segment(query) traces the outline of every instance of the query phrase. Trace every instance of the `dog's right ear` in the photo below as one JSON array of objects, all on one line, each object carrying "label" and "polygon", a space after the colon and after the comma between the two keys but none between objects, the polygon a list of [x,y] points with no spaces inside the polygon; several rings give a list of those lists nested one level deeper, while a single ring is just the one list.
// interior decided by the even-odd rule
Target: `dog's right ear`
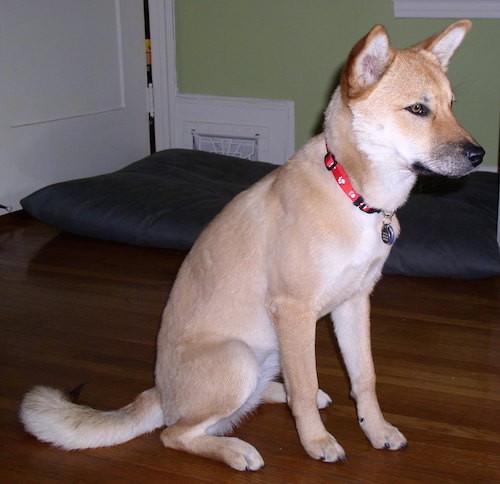
[{"label": "dog's right ear", "polygon": [[348,58],[344,71],[342,79],[344,93],[349,98],[353,98],[357,97],[366,89],[374,84],[381,78],[385,71],[392,61],[394,54],[389,43],[389,39],[385,28],[381,25],[377,25],[362,39],[353,48]]}]

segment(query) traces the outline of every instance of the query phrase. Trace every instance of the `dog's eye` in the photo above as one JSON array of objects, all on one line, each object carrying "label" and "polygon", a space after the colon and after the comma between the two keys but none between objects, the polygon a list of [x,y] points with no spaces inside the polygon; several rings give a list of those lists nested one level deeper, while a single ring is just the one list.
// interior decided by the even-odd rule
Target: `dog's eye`
[{"label": "dog's eye", "polygon": [[425,116],[429,114],[429,112],[428,108],[424,105],[420,103],[416,103],[407,107],[406,110],[415,115],[420,116]]}]

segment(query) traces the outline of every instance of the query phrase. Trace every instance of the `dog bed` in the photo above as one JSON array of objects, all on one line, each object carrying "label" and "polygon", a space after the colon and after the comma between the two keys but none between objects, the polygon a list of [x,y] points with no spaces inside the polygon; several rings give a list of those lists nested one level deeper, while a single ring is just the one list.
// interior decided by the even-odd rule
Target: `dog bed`
[{"label": "dog bed", "polygon": [[[76,234],[135,245],[188,250],[205,226],[234,196],[277,167],[265,162],[251,162],[223,155],[189,150],[174,149],[161,151],[110,174],[53,184],[36,192],[20,201],[24,210],[39,220]],[[498,195],[498,174],[478,172],[463,179],[448,181],[424,178],[412,193],[407,204],[397,212],[403,230],[384,268],[384,273],[405,275],[474,278],[500,275],[500,255],[496,238]]]},{"label": "dog bed", "polygon": [[216,214],[237,194],[274,169],[276,165],[260,162],[249,162],[236,158],[192,150],[164,150],[156,153],[115,172],[109,174],[59,183],[42,189],[22,200],[21,205],[29,214],[47,223],[76,234],[135,245],[180,249],[189,249],[201,231]]}]

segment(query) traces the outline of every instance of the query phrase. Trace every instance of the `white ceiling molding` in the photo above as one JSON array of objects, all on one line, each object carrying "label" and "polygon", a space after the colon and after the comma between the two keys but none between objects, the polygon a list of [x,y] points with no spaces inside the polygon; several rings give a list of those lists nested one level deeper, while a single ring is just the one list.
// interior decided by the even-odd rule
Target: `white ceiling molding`
[{"label": "white ceiling molding", "polygon": [[394,10],[395,17],[436,18],[500,18],[500,0],[393,0]]}]

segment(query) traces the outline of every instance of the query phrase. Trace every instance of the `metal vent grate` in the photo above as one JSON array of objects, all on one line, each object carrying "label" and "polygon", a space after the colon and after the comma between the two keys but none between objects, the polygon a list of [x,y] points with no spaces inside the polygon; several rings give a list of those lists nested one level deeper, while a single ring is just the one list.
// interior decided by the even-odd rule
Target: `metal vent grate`
[{"label": "metal vent grate", "polygon": [[198,133],[195,129],[192,130],[193,144],[193,149],[232,156],[252,161],[258,161],[258,141],[259,135],[257,134],[253,137],[241,137],[222,135]]}]

